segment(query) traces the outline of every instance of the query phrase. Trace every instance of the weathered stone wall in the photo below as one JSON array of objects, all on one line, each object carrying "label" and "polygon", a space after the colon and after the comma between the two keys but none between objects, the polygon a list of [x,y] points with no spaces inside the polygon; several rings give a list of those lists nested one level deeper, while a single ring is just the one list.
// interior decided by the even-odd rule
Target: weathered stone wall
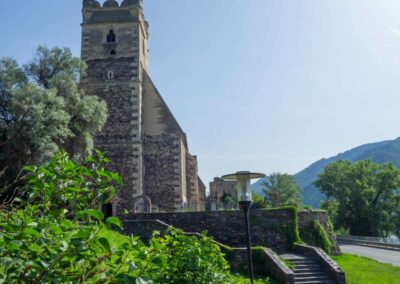
[{"label": "weathered stone wall", "polygon": [[[217,241],[221,243],[235,247],[246,247],[246,239],[245,226],[243,212],[239,211],[218,211],[214,212],[198,212],[176,213],[142,214],[134,215],[125,218],[125,233],[135,232],[137,235],[140,224],[133,221],[144,220],[159,220],[167,224],[183,230],[186,232],[200,232],[205,231]],[[289,250],[290,244],[288,237],[289,232],[294,224],[293,210],[255,210],[251,212],[250,218],[252,239],[253,246],[260,245],[268,247],[280,252]]]},{"label": "weathered stone wall", "polygon": [[144,192],[152,201],[153,212],[165,212],[176,211],[176,207],[175,198],[180,198],[180,196],[175,197],[175,185],[179,186],[180,180],[180,173],[176,173],[173,163],[179,163],[180,146],[179,137],[172,135],[166,135],[150,136],[146,135],[143,142],[144,148],[144,162],[145,166],[144,185]]},{"label": "weathered stone wall", "polygon": [[314,241],[313,235],[314,229],[314,225],[315,221],[319,221],[327,233],[331,242],[333,245],[333,249],[332,254],[341,254],[340,249],[337,244],[335,233],[331,223],[330,224],[329,216],[326,211],[318,210],[304,210],[299,212],[299,226],[300,236],[304,242],[310,245],[318,245]]},{"label": "weathered stone wall", "polygon": [[[143,83],[144,91],[143,95],[144,113],[144,151],[145,179],[144,186],[146,194],[153,200],[153,211],[158,212],[170,212],[186,210],[198,210],[199,203],[198,198],[197,161],[189,152],[185,134],[165,103],[148,74],[144,71],[143,78]],[[169,196],[165,200],[164,196]]]},{"label": "weathered stone wall", "polygon": [[197,178],[199,194],[199,197],[200,207],[199,211],[205,211],[206,209],[207,202],[207,198],[206,187],[204,183],[198,175]]},{"label": "weathered stone wall", "polygon": [[[205,231],[218,242],[234,247],[246,247],[244,216],[242,212],[237,210],[229,211],[195,212],[177,213],[142,214],[127,216],[124,222],[125,233],[143,236],[150,236],[152,228],[160,228],[158,221],[168,224],[187,232],[193,232],[200,233]],[[291,249],[291,237],[292,231],[295,225],[295,218],[293,209],[276,209],[272,210],[252,210],[250,214],[250,220],[252,240],[252,246],[258,245],[270,248],[279,253],[287,251]],[[316,214],[310,211],[300,212],[299,224],[300,230],[305,230],[307,223],[314,219],[323,220],[327,218],[327,214],[323,212]],[[336,245],[335,238],[331,241]],[[144,220],[144,223],[139,222]],[[156,222],[149,222],[151,220]]]},{"label": "weathered stone wall", "polygon": [[[227,209],[238,209],[237,192],[236,187],[237,181],[225,181],[221,178],[215,177],[214,181],[210,182],[210,190],[211,208],[212,210]],[[229,195],[232,199],[232,204],[224,204],[223,199],[224,194]]]},{"label": "weathered stone wall", "polygon": [[195,156],[190,155],[190,153],[186,153],[186,185],[187,189],[188,209],[191,211],[204,211],[204,208],[200,208],[202,207],[200,201],[198,182],[198,178],[197,173],[198,172],[197,165],[197,160]]}]

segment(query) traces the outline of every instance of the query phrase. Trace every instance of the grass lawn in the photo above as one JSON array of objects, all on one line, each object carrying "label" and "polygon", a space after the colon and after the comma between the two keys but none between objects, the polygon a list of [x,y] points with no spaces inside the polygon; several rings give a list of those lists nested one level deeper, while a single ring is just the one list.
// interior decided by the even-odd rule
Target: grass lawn
[{"label": "grass lawn", "polygon": [[332,257],[340,266],[346,274],[347,284],[400,284],[400,267],[395,266],[388,264],[383,264],[368,258],[357,256],[349,254],[343,254],[342,256]]}]

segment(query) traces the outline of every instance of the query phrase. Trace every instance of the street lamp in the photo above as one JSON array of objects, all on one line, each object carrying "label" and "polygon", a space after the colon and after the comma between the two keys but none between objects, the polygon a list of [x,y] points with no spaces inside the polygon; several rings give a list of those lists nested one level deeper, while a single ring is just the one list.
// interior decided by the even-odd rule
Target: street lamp
[{"label": "street lamp", "polygon": [[242,209],[244,213],[246,230],[247,236],[247,244],[248,264],[249,276],[251,280],[251,283],[254,283],[253,268],[252,264],[251,249],[250,227],[249,224],[249,212],[252,202],[252,192],[250,182],[251,179],[256,179],[260,178],[265,177],[265,174],[259,173],[253,173],[246,171],[242,171],[227,175],[222,176],[222,180],[233,181],[237,181],[238,199],[240,208]]}]

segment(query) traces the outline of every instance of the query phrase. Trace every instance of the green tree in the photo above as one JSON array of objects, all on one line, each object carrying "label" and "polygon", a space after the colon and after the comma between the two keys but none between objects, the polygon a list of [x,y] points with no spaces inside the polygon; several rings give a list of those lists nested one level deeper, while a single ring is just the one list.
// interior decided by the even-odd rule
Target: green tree
[{"label": "green tree", "polygon": [[[335,224],[336,223],[337,215],[338,208],[339,204],[337,200],[331,198],[331,199],[324,200],[320,202],[320,208],[327,211],[329,215],[330,220]],[[334,228],[337,229],[341,229],[339,228]]]},{"label": "green tree", "polygon": [[224,192],[221,198],[221,201],[224,207],[224,209],[233,209],[235,205],[235,201],[231,194]]},{"label": "green tree", "polygon": [[252,204],[252,208],[257,209],[262,209],[267,208],[267,204],[265,202],[265,198],[259,194],[255,192],[253,192],[252,195],[253,202]]},{"label": "green tree", "polygon": [[68,127],[71,133],[63,142],[57,146],[64,149],[75,158],[79,158],[82,154],[86,154],[91,152],[93,148],[93,141],[92,136],[99,131],[105,123],[107,118],[107,110],[106,103],[102,101],[96,96],[85,95],[79,84],[80,75],[85,72],[86,66],[79,58],[74,57],[68,48],[63,49],[59,48],[48,49],[47,47],[40,46],[37,50],[36,55],[29,65],[24,66],[27,76],[40,87],[50,90],[55,90],[57,97],[64,99],[64,109],[70,117]]},{"label": "green tree", "polygon": [[262,184],[264,188],[263,190],[265,194],[265,200],[268,207],[294,206],[300,206],[301,203],[300,190],[296,183],[294,177],[288,174],[277,173],[273,173],[267,177],[267,178]]},{"label": "green tree", "polygon": [[0,59],[0,187],[4,189],[0,193],[0,200],[12,200],[16,193],[18,186],[15,182],[25,164],[40,163],[49,159],[54,153],[63,148],[76,159],[91,152],[93,145],[92,136],[99,131],[106,121],[107,113],[106,104],[97,97],[85,95],[79,86],[80,72],[84,72],[84,64],[77,58],[73,57],[69,49],[38,47],[35,58],[22,69],[15,60],[8,58]]},{"label": "green tree", "polygon": [[388,236],[389,234],[398,232],[398,228],[396,224],[400,202],[400,198],[398,189],[400,186],[400,170],[392,164],[387,164],[381,165],[375,164],[368,160],[353,163],[349,161],[339,161],[328,165],[315,183],[318,189],[327,195],[329,201],[325,202],[330,210],[335,209],[335,228],[348,228],[351,235],[374,236]]}]

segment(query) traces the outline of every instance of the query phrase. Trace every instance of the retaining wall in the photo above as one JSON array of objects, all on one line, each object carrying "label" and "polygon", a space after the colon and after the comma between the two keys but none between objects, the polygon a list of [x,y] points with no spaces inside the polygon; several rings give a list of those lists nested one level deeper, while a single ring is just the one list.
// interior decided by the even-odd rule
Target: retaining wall
[{"label": "retaining wall", "polygon": [[[218,242],[234,247],[246,247],[244,216],[241,211],[214,211],[212,212],[200,212],[166,213],[140,214],[124,217],[125,233],[130,234],[139,235],[145,238],[150,237],[153,230],[163,231],[165,229],[156,222],[148,222],[151,220],[158,220],[164,223],[180,229],[186,232],[195,232],[200,233],[205,231]],[[253,246],[262,246],[270,248],[279,253],[289,251],[291,246],[295,225],[294,209],[274,209],[272,210],[252,210],[250,214],[250,219],[252,242]],[[326,213],[320,212],[318,215],[312,214],[312,219],[306,211],[299,214],[299,228],[308,228],[307,224],[316,218],[327,219]]]}]

